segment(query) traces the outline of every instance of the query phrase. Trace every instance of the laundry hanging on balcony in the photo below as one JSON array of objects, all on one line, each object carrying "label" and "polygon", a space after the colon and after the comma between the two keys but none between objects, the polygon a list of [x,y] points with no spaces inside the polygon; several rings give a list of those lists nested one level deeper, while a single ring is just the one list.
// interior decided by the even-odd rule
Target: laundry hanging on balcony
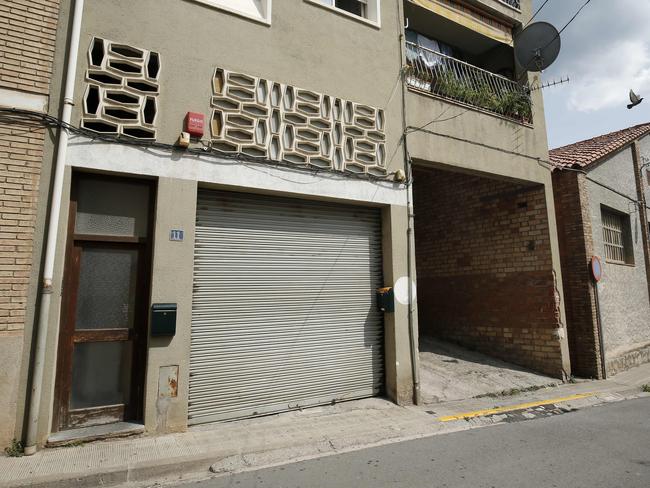
[{"label": "laundry hanging on balcony", "polygon": [[500,21],[493,17],[483,13],[460,2],[453,0],[408,0],[412,3],[424,8],[465,27],[470,29],[494,40],[508,45],[513,46],[513,42],[512,27],[506,23]]},{"label": "laundry hanging on balcony", "polygon": [[405,31],[407,44],[406,49],[407,60],[412,63],[417,60],[430,68],[437,64],[442,64],[442,58],[439,53],[452,57],[454,56],[454,50],[450,45],[438,40],[430,38],[413,30],[408,29]]}]

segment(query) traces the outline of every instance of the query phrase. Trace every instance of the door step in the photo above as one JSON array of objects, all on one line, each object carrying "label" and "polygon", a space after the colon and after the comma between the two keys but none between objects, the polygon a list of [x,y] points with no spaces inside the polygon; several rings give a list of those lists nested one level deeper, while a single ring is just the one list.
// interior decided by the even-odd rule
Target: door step
[{"label": "door step", "polygon": [[109,424],[73,429],[57,432],[50,435],[47,440],[46,447],[57,447],[94,441],[104,439],[123,437],[141,434],[144,432],[144,426],[140,424],[125,422],[118,422]]}]

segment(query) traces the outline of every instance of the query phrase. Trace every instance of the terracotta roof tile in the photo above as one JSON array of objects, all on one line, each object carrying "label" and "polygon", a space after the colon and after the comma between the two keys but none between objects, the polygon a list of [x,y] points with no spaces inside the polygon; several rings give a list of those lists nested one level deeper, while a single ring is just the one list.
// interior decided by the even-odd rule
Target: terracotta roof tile
[{"label": "terracotta roof tile", "polygon": [[645,123],[625,129],[614,132],[554,149],[549,151],[550,160],[557,168],[584,168],[600,160],[606,156],[623,148],[637,139],[649,133],[650,133],[650,123]]}]

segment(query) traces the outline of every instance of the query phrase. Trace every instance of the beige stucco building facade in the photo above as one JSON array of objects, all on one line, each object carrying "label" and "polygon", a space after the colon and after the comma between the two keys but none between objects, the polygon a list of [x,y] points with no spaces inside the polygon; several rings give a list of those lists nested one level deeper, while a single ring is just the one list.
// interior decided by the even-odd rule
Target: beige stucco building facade
[{"label": "beige stucco building facade", "polygon": [[[401,147],[402,119],[399,33],[401,22],[397,5],[383,5],[380,20],[367,20],[311,1],[275,2],[269,21],[221,8],[218,2],[166,2],[163,14],[153,21],[151,11],[161,11],[160,2],[138,2],[126,8],[120,2],[87,2],[84,8],[76,73],[72,124],[105,135],[119,132],[129,145],[91,139],[92,131],[70,136],[65,171],[62,211],[58,224],[53,299],[46,328],[45,368],[38,419],[38,444],[57,440],[53,433],[102,422],[84,395],[102,395],[108,392],[80,391],[86,381],[76,371],[77,364],[104,359],[125,360],[125,354],[79,344],[118,343],[122,334],[109,324],[91,337],[81,322],[87,302],[83,260],[90,264],[91,250],[141,244],[140,262],[149,259],[149,277],[128,286],[149,288],[143,295],[142,338],[131,332],[123,334],[125,341],[144,344],[139,351],[141,374],[140,405],[125,418],[142,425],[148,433],[187,429],[191,365],[192,347],[191,338],[198,306],[193,300],[198,288],[195,261],[201,243],[196,236],[198,195],[217,195],[236,203],[242,194],[254,195],[261,222],[265,208],[296,202],[285,212],[305,213],[305,231],[292,236],[306,249],[307,257],[271,229],[259,239],[275,239],[284,250],[271,258],[283,266],[282,253],[292,253],[297,262],[323,257],[314,273],[317,282],[307,282],[301,270],[283,277],[293,298],[284,304],[303,321],[281,337],[319,350],[314,341],[332,341],[330,366],[342,370],[335,383],[318,386],[319,364],[295,373],[306,379],[306,391],[269,402],[269,412],[320,402],[383,393],[400,404],[414,401],[407,297],[399,296],[393,313],[380,313],[375,307],[375,288],[408,282],[406,186],[394,173],[405,168]],[[140,190],[115,189],[118,201],[92,184],[100,180],[150,184],[149,232],[137,235],[139,214],[124,201]],[[155,337],[149,332],[152,303],[173,303],[177,307],[175,335]],[[182,132],[187,111],[205,114],[204,142],[194,139],[188,151],[172,147]],[[134,222],[117,244],[101,234],[101,220],[115,213]],[[314,218],[326,222],[338,213],[351,215],[344,228],[333,225],[321,235],[312,234]],[[250,279],[264,281],[264,273],[279,272],[263,259],[274,251],[251,257],[262,270]],[[102,285],[101,272],[119,272],[118,259],[102,269],[100,258],[90,288]],[[276,320],[267,306],[249,323],[265,324]],[[120,310],[116,321],[125,320],[134,331],[138,313]],[[281,361],[301,352],[282,350],[284,356],[262,366],[281,370]],[[331,331],[309,308],[331,315]],[[256,411],[231,413],[224,406],[221,418],[255,415]],[[81,252],[80,272],[71,279],[74,260],[73,253]],[[249,233],[238,244],[252,238],[256,223],[243,223]],[[332,236],[335,253],[318,246]],[[64,46],[68,24],[59,27],[59,43]],[[65,368],[72,369],[72,381],[56,377]],[[118,420],[125,413],[110,408],[103,413]],[[355,55],[347,47],[351,43],[367,47]],[[57,64],[64,66],[65,49],[57,51]],[[26,347],[23,362],[25,371],[32,363]],[[195,404],[206,401],[198,384]],[[122,369],[106,382],[122,382]],[[230,285],[247,269],[242,262]],[[71,2],[62,2],[62,11],[71,12]],[[96,235],[88,222],[97,222],[100,229]],[[77,286],[76,306],[68,303]],[[79,417],[73,403],[88,411]],[[275,142],[281,143],[281,155],[273,152]],[[254,288],[246,298],[261,299]],[[347,340],[336,343],[337,329]],[[182,231],[182,237],[172,239],[170,232]],[[195,416],[200,422],[204,411],[197,408]],[[231,153],[244,152],[241,163]],[[368,263],[353,269],[355,259]],[[72,346],[61,345],[66,333]],[[26,421],[19,408],[18,425]],[[94,349],[85,359],[81,349]],[[326,332],[309,339],[321,327]],[[281,121],[274,127],[276,111]]]},{"label": "beige stucco building facade", "polygon": [[[55,142],[49,141],[44,166],[64,165],[60,217],[50,225],[56,240],[51,301],[43,322],[32,318],[25,329],[14,437],[25,438],[24,425],[36,422],[34,442],[40,446],[98,433],[92,428],[153,433],[181,431],[196,423],[242,418],[377,394],[406,405],[418,399],[418,334],[433,334],[558,377],[570,375],[550,176],[541,92],[529,90],[512,52],[513,35],[530,15],[530,0],[453,2],[371,0],[367,2],[314,0],[145,0],[130,2],[86,0],[81,14],[70,133],[62,161],[53,157]],[[487,84],[499,82],[490,105],[438,89],[431,74],[444,64],[451,74],[457,65],[482,72]],[[63,91],[74,1],[62,0],[52,93]],[[423,36],[443,32],[440,42],[458,49],[458,58],[410,41],[414,28]],[[38,399],[31,395],[36,336],[43,334],[43,376]],[[40,208],[34,262],[43,261],[47,208]],[[190,136],[185,121],[203,115],[203,135]],[[39,271],[33,270],[29,287],[35,304],[40,303]],[[468,313],[460,319],[439,306],[460,303]],[[381,309],[376,288],[391,289]],[[59,117],[61,99],[50,104],[49,115]],[[52,200],[46,184],[40,190],[40,202]],[[443,228],[466,228],[456,240]],[[458,187],[443,201],[427,199]],[[497,298],[486,301],[470,283]],[[38,407],[30,417],[28,406],[36,400]]]}]

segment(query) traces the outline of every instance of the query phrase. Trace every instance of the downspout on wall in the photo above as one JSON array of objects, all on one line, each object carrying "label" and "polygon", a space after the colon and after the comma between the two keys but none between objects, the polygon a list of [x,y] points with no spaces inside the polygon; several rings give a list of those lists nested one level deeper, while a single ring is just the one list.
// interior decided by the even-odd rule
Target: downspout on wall
[{"label": "downspout on wall", "polygon": [[421,398],[419,374],[419,358],[418,333],[414,309],[414,263],[413,257],[415,244],[414,237],[414,220],[412,186],[413,182],[412,175],[412,168],[407,146],[406,87],[404,80],[405,57],[404,52],[404,18],[402,13],[401,0],[397,2],[398,16],[400,23],[400,28],[398,37],[400,58],[400,78],[402,97],[402,141],[404,153],[404,166],[406,178],[407,204],[407,267],[408,289],[408,318],[409,338],[413,383],[413,401],[415,405],[421,404]]},{"label": "downspout on wall", "polygon": [[[25,444],[25,455],[33,455],[37,448],[39,416],[47,336],[46,330],[50,319],[49,315],[53,290],[53,282],[54,266],[58,227],[59,222],[69,133],[66,129],[60,128],[57,150],[53,163],[54,177],[48,222],[46,232],[45,261],[43,271],[43,280],[39,306],[40,310],[38,320],[35,326],[35,345],[33,361],[33,373],[31,386]],[[74,93],[75,79],[84,4],[84,0],[75,0],[73,10],[69,49],[66,55],[65,76],[65,84],[61,117],[63,125],[70,123],[74,101]]]},{"label": "downspout on wall", "polygon": [[636,185],[639,210],[639,214],[641,222],[641,231],[644,253],[646,272],[646,278],[648,286],[649,297],[650,295],[650,231],[649,227],[650,221],[648,216],[647,205],[645,194],[642,174],[643,168],[642,159],[640,153],[639,140],[635,140],[632,146],[633,166],[635,174],[635,181]]}]

